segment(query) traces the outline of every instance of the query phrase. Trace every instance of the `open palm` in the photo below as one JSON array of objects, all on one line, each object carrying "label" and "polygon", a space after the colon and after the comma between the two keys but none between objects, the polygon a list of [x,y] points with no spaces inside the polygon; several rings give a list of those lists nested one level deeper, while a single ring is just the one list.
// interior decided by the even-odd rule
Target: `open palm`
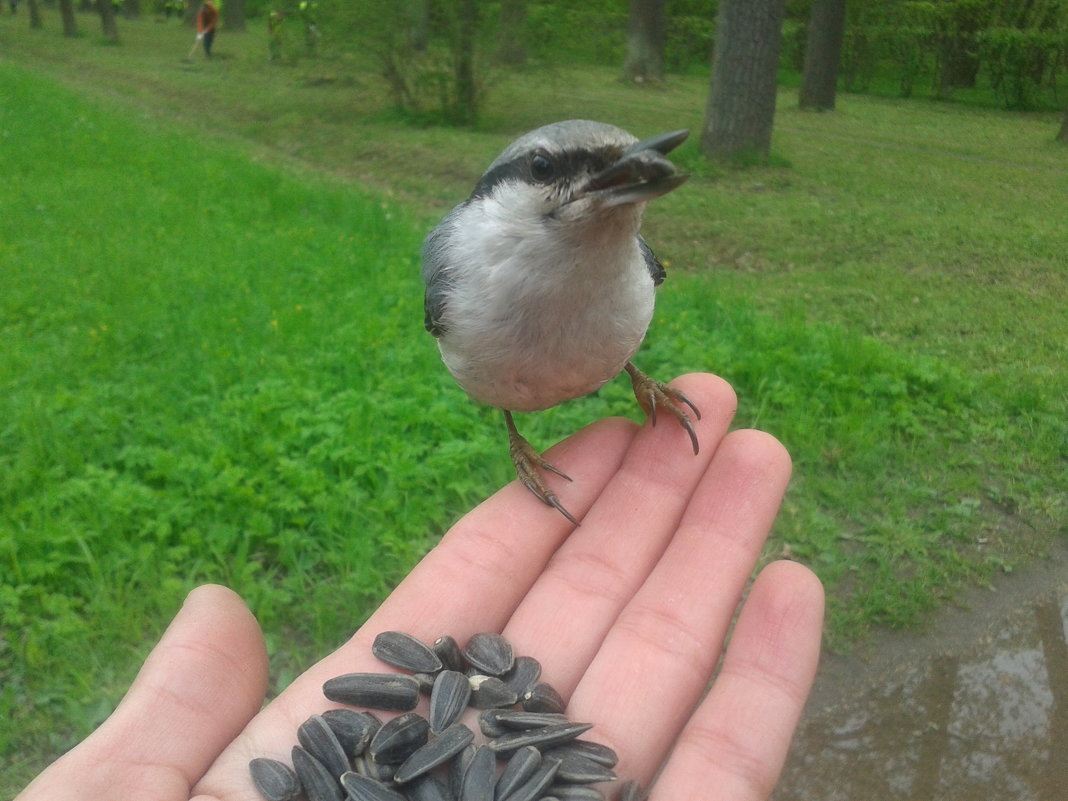
[{"label": "open palm", "polygon": [[206,799],[249,801],[259,798],[249,779],[248,760],[263,755],[287,761],[300,722],[332,705],[322,695],[322,682],[341,673],[385,670],[369,651],[377,632],[399,628],[429,642],[447,632],[461,642],[477,631],[501,631],[520,653],[537,657],[545,678],[568,700],[567,717],[596,724],[589,736],[619,752],[618,774],[653,786],[650,798],[662,801],[765,799],[775,784],[816,668],[823,608],[822,588],[807,568],[781,561],[765,567],[750,588],[714,682],[709,690],[730,626],[789,479],[790,459],[776,439],[753,430],[727,432],[737,401],[730,387],[712,375],[690,375],[677,381],[704,414],[697,428],[703,448],[693,457],[686,432],[669,420],[653,428],[614,418],[595,423],[552,449],[548,458],[576,481],[557,488],[583,525],[576,529],[514,481],[459,521],[346,644],[316,664],[262,710],[267,670],[262,633],[241,600],[223,587],[202,587],[192,592],[117,710],[100,729],[38,777],[16,801],[124,801]]}]

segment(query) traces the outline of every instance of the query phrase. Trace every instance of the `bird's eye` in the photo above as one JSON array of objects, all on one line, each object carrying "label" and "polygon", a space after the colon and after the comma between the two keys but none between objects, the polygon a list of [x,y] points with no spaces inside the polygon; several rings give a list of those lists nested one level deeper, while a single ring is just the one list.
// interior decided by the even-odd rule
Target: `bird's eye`
[{"label": "bird's eye", "polygon": [[530,172],[533,179],[539,182],[546,182],[552,178],[554,170],[554,166],[552,160],[545,154],[540,152],[533,155],[530,162]]}]

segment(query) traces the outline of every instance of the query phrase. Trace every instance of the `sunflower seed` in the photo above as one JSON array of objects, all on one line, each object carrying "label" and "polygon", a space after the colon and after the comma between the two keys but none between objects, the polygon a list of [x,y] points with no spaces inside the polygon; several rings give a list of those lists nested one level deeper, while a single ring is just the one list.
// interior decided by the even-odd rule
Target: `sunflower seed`
[{"label": "sunflower seed", "polygon": [[353,765],[355,772],[367,777],[383,783],[387,783],[392,781],[395,771],[396,766],[391,764],[386,764],[375,761],[369,754],[365,753],[355,759]]},{"label": "sunflower seed", "polygon": [[586,785],[571,785],[561,784],[550,787],[549,793],[559,801],[605,801],[604,793],[599,789]]},{"label": "sunflower seed", "polygon": [[472,693],[470,682],[464,674],[450,670],[443,670],[436,677],[430,698],[429,711],[430,731],[436,734],[456,722],[467,707]]},{"label": "sunflower seed", "polygon": [[515,658],[512,646],[503,636],[493,633],[477,633],[470,638],[462,653],[468,663],[487,675],[500,676],[506,673],[513,667]]},{"label": "sunflower seed", "polygon": [[631,780],[626,780],[621,784],[617,797],[617,801],[645,801],[647,795],[644,790],[638,782]]},{"label": "sunflower seed", "polygon": [[539,661],[529,656],[520,656],[515,658],[513,668],[502,677],[508,687],[521,697],[540,677],[542,668]]},{"label": "sunflower seed", "polygon": [[398,716],[383,724],[368,746],[367,753],[377,762],[387,764],[397,764],[402,762],[428,741],[429,725],[426,719],[412,711]]},{"label": "sunflower seed", "polygon": [[456,723],[446,729],[411,754],[397,769],[393,778],[397,783],[402,784],[428,772],[452,758],[473,742],[474,734],[468,727],[460,723]]},{"label": "sunflower seed", "polygon": [[448,773],[448,783],[451,793],[454,798],[459,798],[462,788],[462,781],[467,769],[472,761],[477,748],[473,744],[468,746],[462,751],[457,756],[450,765]]},{"label": "sunflower seed", "polygon": [[558,771],[559,761],[551,759],[543,759],[540,765],[533,775],[521,786],[500,801],[534,801],[539,798],[552,783]]},{"label": "sunflower seed", "polygon": [[404,795],[392,789],[385,784],[374,779],[350,771],[343,774],[340,778],[340,783],[352,801],[408,801]]},{"label": "sunflower seed", "polygon": [[300,746],[293,746],[291,756],[295,771],[308,801],[342,801],[343,795],[337,777],[332,775],[324,765]]},{"label": "sunflower seed", "polygon": [[431,648],[441,661],[445,669],[457,671],[463,671],[463,659],[461,651],[455,639],[449,635],[445,635],[436,639]]},{"label": "sunflower seed", "polygon": [[521,706],[525,711],[536,712],[546,712],[563,713],[566,708],[566,704],[561,696],[551,685],[539,681],[526,691],[521,698]]},{"label": "sunflower seed", "polygon": [[447,785],[431,775],[424,774],[405,785],[405,790],[410,801],[454,801],[454,797]]},{"label": "sunflower seed", "polygon": [[415,673],[411,676],[415,678],[419,686],[420,693],[424,695],[429,695],[432,691],[434,682],[438,674],[422,673]]},{"label": "sunflower seed", "polygon": [[372,653],[380,660],[395,667],[415,673],[427,673],[432,674],[442,669],[442,663],[439,657],[425,644],[411,635],[396,631],[386,631],[377,635],[372,645]]},{"label": "sunflower seed", "polygon": [[496,776],[496,756],[493,750],[485,745],[477,748],[464,774],[459,797],[459,801],[494,801],[494,788]]},{"label": "sunflower seed", "polygon": [[526,746],[515,751],[509,759],[497,782],[495,789],[495,800],[502,801],[534,775],[540,765],[542,758],[541,752],[533,746]]},{"label": "sunflower seed", "polygon": [[288,765],[277,760],[266,758],[253,758],[249,764],[251,778],[265,801],[295,801],[302,790],[296,774]]},{"label": "sunflower seed", "polygon": [[409,711],[417,706],[419,699],[419,689],[418,682],[410,676],[398,674],[360,673],[350,673],[327,680],[323,686],[324,695],[331,700],[353,706],[359,706],[392,711]]},{"label": "sunflower seed", "polygon": [[473,675],[468,680],[471,688],[470,705],[478,709],[484,709],[512,706],[518,701],[516,694],[509,689],[502,680],[494,676],[480,675]]},{"label": "sunflower seed", "polygon": [[301,746],[324,765],[335,778],[350,770],[348,758],[337,737],[324,718],[320,715],[313,715],[298,727],[297,738]]},{"label": "sunflower seed", "polygon": [[577,753],[569,753],[562,756],[551,757],[559,759],[559,769],[557,775],[561,781],[578,784],[587,784],[600,782],[613,781],[617,778],[615,773],[611,769]]},{"label": "sunflower seed", "polygon": [[618,763],[618,756],[614,750],[602,744],[586,740],[576,739],[564,745],[548,750],[546,754],[563,758],[567,754],[572,753],[581,755],[605,767],[612,768]]},{"label": "sunflower seed", "polygon": [[376,731],[380,728],[381,722],[372,713],[348,709],[332,709],[322,713],[323,718],[334,733],[348,757],[354,757],[363,752]]},{"label": "sunflower seed", "polygon": [[[531,712],[502,708],[484,710],[479,716],[480,727],[487,736],[498,736],[506,731],[513,731],[540,728],[544,726],[568,722],[566,716],[558,713],[547,713]],[[491,734],[486,729],[497,731],[497,734]]]},{"label": "sunflower seed", "polygon": [[550,725],[535,729],[507,733],[491,740],[488,744],[497,753],[509,754],[526,745],[531,745],[541,748],[548,748],[572,740],[592,728],[592,724],[584,723],[563,723]]}]

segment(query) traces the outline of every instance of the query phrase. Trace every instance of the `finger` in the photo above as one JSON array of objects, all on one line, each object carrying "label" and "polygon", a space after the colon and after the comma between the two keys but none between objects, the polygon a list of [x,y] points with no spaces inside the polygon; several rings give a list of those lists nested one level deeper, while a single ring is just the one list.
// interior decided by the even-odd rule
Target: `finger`
[{"label": "finger", "polygon": [[818,579],[806,568],[790,561],[770,564],[756,580],[740,615],[721,669],[711,692],[687,724],[661,777],[657,781],[651,798],[666,801],[683,798],[728,799],[732,801],[764,801],[774,788],[816,671],[823,615],[823,591]]},{"label": "finger", "polygon": [[617,616],[652,571],[672,537],[696,487],[717,450],[736,409],[736,397],[729,385],[714,376],[686,376],[679,380],[704,413],[697,425],[703,444],[700,454],[693,456],[677,426],[645,426],[628,449],[622,465],[582,523],[561,547],[508,623],[505,633],[524,653],[537,654],[548,680],[567,698],[585,672]]},{"label": "finger", "polygon": [[217,756],[255,714],[263,702],[267,678],[266,649],[257,623],[241,599],[228,589],[216,585],[194,589],[148,658],[119,707],[90,737],[47,769],[18,797],[18,801],[62,801],[66,799],[120,801],[187,799],[192,786]]},{"label": "finger", "polygon": [[569,713],[573,718],[596,721],[598,737],[624,755],[619,770],[644,782],[654,774],[704,692],[721,653],[728,626],[775,517],[790,474],[790,457],[775,438],[757,431],[737,431],[726,436],[698,486],[673,539],[653,571],[619,615],[592,664],[572,696]]}]

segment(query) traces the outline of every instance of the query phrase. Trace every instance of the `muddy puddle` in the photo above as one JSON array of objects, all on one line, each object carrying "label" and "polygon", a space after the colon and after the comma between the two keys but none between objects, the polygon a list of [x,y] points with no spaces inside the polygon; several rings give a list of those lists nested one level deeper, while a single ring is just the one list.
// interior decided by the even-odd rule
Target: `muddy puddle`
[{"label": "muddy puddle", "polygon": [[1068,801],[1068,543],[1059,542],[1042,565],[1006,578],[993,589],[970,591],[961,606],[941,613],[928,631],[921,634],[890,634],[859,656],[825,658],[774,801]]}]

